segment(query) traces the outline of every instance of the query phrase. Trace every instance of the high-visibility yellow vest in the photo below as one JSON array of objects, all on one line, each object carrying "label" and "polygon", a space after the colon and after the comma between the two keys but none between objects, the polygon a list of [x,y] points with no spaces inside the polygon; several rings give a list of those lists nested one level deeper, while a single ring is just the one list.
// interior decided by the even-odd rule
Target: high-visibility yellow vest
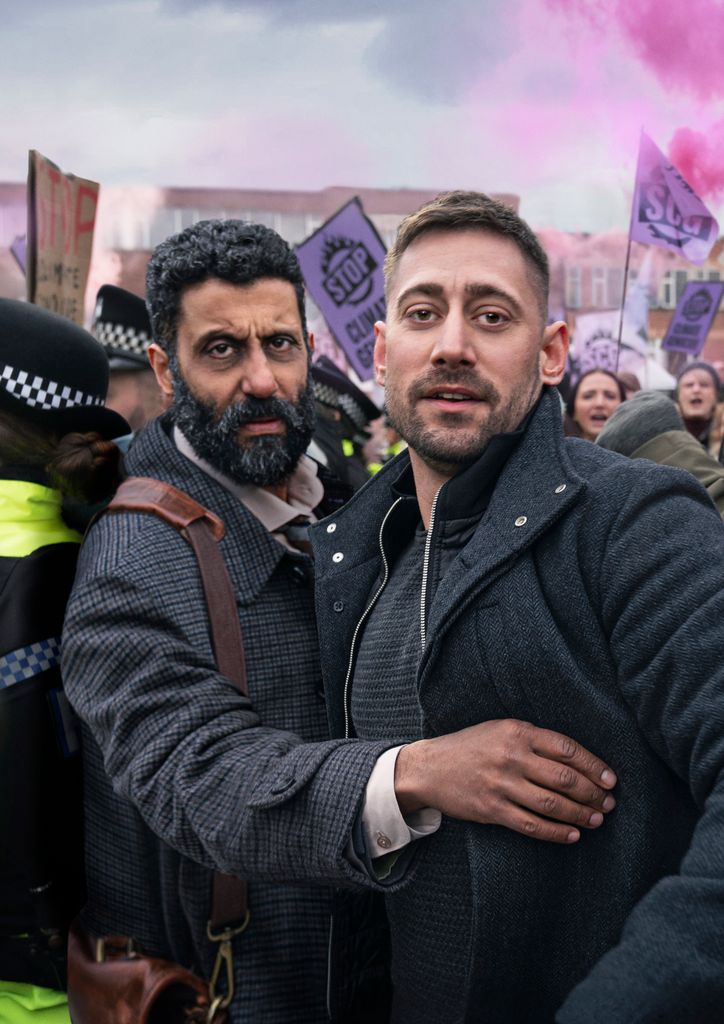
[{"label": "high-visibility yellow vest", "polygon": [[46,545],[71,542],[80,543],[81,535],[64,524],[61,515],[61,505],[62,497],[58,491],[42,485],[19,480],[0,480],[0,557],[23,557]]},{"label": "high-visibility yellow vest", "polygon": [[[65,524],[61,517],[61,495],[55,490],[38,484],[16,480],[0,480],[0,557],[23,558],[43,546],[59,543],[80,542],[81,536]],[[29,984],[0,980],[0,1023],[5,1024],[71,1024],[66,993]]]},{"label": "high-visibility yellow vest", "polygon": [[42,988],[33,985],[0,981],[0,1020],[5,1024],[70,1024],[66,993]]}]

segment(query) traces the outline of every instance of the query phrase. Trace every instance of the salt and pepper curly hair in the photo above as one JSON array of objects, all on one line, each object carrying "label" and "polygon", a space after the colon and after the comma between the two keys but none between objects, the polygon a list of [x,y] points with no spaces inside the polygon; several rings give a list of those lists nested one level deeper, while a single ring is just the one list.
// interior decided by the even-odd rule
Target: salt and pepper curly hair
[{"label": "salt and pepper curly hair", "polygon": [[303,280],[297,257],[289,246],[275,231],[262,225],[235,220],[204,220],[161,242],[153,252],[147,268],[147,303],[154,339],[166,352],[173,352],[177,332],[182,292],[186,286],[209,279],[218,279],[240,285],[249,285],[263,278],[274,278],[289,282],[295,289],[304,340],[308,341]]}]

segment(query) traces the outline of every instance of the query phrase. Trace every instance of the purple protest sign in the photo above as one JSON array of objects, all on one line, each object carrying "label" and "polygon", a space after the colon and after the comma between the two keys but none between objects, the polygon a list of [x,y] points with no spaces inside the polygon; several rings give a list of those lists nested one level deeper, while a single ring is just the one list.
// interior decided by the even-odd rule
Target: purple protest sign
[{"label": "purple protest sign", "polygon": [[26,271],[26,235],[21,236],[16,236],[11,245],[10,250],[24,275]]},{"label": "purple protest sign", "polygon": [[694,281],[687,284],[672,318],[662,345],[663,349],[682,352],[696,357],[700,354],[724,293],[724,282],[700,282]]},{"label": "purple protest sign", "polygon": [[373,377],[374,322],[385,318],[383,267],[386,249],[376,230],[365,214],[358,198],[353,198],[296,249],[306,286],[323,314],[330,330],[343,350],[354,370],[362,381]]},{"label": "purple protest sign", "polygon": [[718,222],[678,171],[644,132],[641,132],[631,223],[630,238],[641,243],[660,246],[683,256],[695,264],[703,264],[718,236]]}]

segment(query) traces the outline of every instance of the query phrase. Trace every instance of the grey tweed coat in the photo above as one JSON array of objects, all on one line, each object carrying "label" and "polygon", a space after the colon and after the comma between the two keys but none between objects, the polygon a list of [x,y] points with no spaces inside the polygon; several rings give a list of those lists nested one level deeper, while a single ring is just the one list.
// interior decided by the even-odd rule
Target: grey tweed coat
[{"label": "grey tweed coat", "polygon": [[330,900],[329,885],[374,887],[343,855],[373,763],[387,745],[329,740],[313,614],[310,560],[287,553],[236,499],[179,453],[158,419],[137,438],[126,460],[130,474],[154,476],[177,486],[217,514],[228,527],[221,547],[233,581],[245,644],[251,706],[215,668],[197,565],[191,549],[175,530],[152,515],[125,513],[104,517],[91,529],[82,550],[76,584],[68,607],[63,644],[63,671],[67,695],[83,721],[86,788],[88,901],[83,918],[92,933],[132,934],[145,949],[209,973],[214,951],[205,936],[213,868],[250,879],[251,925],[235,942],[237,994],[232,1010],[233,1024],[317,1024],[324,1019]]},{"label": "grey tweed coat", "polygon": [[[643,1024],[722,1024],[724,1014],[724,528],[709,498],[691,475],[641,460],[630,461],[582,440],[563,439],[557,395],[546,393],[505,465],[476,532],[443,576],[427,613],[427,641],[416,675],[425,736],[435,736],[490,719],[514,717],[566,733],[603,757],[618,772],[617,806],[599,830],[584,833],[574,847],[548,844],[496,827],[445,819],[439,832],[421,842],[414,882],[387,896],[392,936],[395,1024]],[[379,526],[410,471],[407,454],[390,463],[335,516],[336,530],[314,527],[321,650],[334,730],[344,729],[345,678],[353,632],[382,569],[378,540]],[[455,520],[453,494],[465,503],[469,487],[464,472],[444,486],[437,515]]]}]

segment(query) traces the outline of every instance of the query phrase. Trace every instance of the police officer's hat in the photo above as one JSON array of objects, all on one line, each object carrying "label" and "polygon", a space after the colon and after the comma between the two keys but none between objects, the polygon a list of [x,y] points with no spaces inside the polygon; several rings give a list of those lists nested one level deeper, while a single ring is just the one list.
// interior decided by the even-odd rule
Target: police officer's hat
[{"label": "police officer's hat", "polygon": [[145,303],[140,297],[122,288],[112,285],[103,285],[98,291],[91,330],[106,350],[111,370],[134,370],[151,369],[146,352],[152,338],[151,326]]},{"label": "police officer's hat", "polygon": [[123,417],[104,406],[109,376],[108,361],[101,345],[86,331],[71,321],[32,304],[10,299],[0,299],[0,408],[26,418],[62,435],[72,431],[97,432],[109,440],[126,434],[131,430]]},{"label": "police officer's hat", "polygon": [[312,364],[311,371],[314,387],[315,399],[323,404],[338,410],[347,415],[357,429],[363,432],[369,422],[379,417],[382,413],[366,394],[359,388],[327,357],[321,356]]}]

